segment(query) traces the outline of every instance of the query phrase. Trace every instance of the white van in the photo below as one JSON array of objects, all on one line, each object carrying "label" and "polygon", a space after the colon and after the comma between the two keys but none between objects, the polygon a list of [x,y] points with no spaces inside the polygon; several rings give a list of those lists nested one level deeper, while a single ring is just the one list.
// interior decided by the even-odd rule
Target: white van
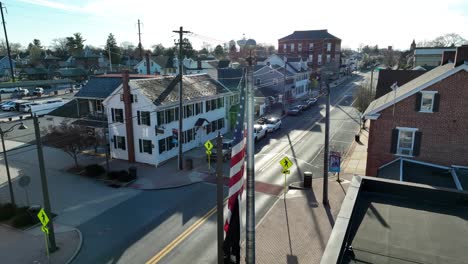
[{"label": "white van", "polygon": [[28,103],[24,103],[20,104],[19,109],[20,112],[24,112],[31,113],[31,106],[35,105],[39,105],[42,103],[40,102],[26,102]]}]

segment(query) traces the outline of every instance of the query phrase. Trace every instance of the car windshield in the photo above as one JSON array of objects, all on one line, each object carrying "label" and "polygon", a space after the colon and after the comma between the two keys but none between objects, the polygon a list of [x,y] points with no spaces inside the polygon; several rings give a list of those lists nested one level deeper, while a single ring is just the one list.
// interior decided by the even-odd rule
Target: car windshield
[{"label": "car windshield", "polygon": [[277,120],[275,119],[270,119],[266,120],[266,123],[269,124],[273,124],[277,123]]}]

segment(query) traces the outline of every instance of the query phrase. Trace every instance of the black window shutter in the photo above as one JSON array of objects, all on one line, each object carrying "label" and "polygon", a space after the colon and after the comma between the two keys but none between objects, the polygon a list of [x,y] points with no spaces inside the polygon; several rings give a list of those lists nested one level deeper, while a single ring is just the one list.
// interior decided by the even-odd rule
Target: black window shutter
[{"label": "black window shutter", "polygon": [[397,152],[397,146],[398,142],[399,130],[395,128],[393,129],[392,129],[391,146],[390,152],[394,154],[398,153]]},{"label": "black window shutter", "polygon": [[421,141],[422,137],[422,132],[416,130],[415,135],[413,150],[413,156],[419,156],[420,152]]},{"label": "black window shutter", "polygon": [[149,152],[147,153],[152,154],[152,141],[150,141],[150,142]]},{"label": "black window shutter", "polygon": [[115,115],[114,108],[111,108],[112,122],[115,122]]},{"label": "black window shutter", "polygon": [[140,153],[144,152],[142,150],[142,141],[143,140],[139,139],[139,149]]},{"label": "black window shutter", "polygon": [[420,111],[421,106],[422,94],[423,93],[419,92],[416,95],[415,110],[416,111]]},{"label": "black window shutter", "polygon": [[441,94],[437,93],[434,95],[433,108],[433,112],[438,112],[439,110],[440,95]]},{"label": "black window shutter", "polygon": [[139,126],[141,123],[140,117],[141,119],[140,111],[137,111],[137,121]]},{"label": "black window shutter", "polygon": [[121,137],[122,139],[123,148],[121,149],[126,150],[126,138],[125,137]]},{"label": "black window shutter", "polygon": [[117,149],[117,139],[115,135],[113,137],[114,141],[113,139],[114,145],[114,149]]}]

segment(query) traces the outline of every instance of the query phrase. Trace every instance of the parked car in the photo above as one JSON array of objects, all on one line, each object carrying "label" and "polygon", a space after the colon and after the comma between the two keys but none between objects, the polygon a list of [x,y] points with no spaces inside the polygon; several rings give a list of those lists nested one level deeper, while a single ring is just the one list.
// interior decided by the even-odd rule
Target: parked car
[{"label": "parked car", "polygon": [[7,88],[0,88],[0,93],[11,93],[16,92],[21,88],[15,87],[9,87]]},{"label": "parked car", "polygon": [[303,103],[300,103],[296,105],[300,110],[300,111],[304,111],[307,110],[308,106],[307,108],[307,104]]},{"label": "parked car", "polygon": [[[229,139],[223,139],[222,146],[222,158],[223,162],[229,160],[231,157],[231,152],[233,145],[233,140]],[[212,150],[211,149],[212,153],[210,156],[210,160],[212,161],[216,161],[217,159],[217,149],[215,145]]]},{"label": "parked car", "polygon": [[19,108],[20,113],[21,112],[24,112],[31,113],[31,107],[35,105],[40,105],[40,102],[28,102],[26,103],[22,103]]},{"label": "parked car", "polygon": [[281,128],[281,123],[282,125],[281,119],[273,117],[272,118],[266,119],[265,122],[266,128],[268,133],[274,132],[275,131]]},{"label": "parked car", "polygon": [[257,141],[261,139],[266,136],[266,126],[258,124],[255,124],[254,127],[254,140]]},{"label": "parked car", "polygon": [[27,96],[29,94],[29,90],[24,88],[18,88],[18,89],[15,93],[15,94],[21,96],[19,97]]},{"label": "parked car", "polygon": [[34,90],[29,92],[29,95],[36,96],[40,96],[44,94],[44,89],[41,87],[36,87]]},{"label": "parked car", "polygon": [[294,106],[290,107],[287,111],[287,115],[297,116],[298,115],[301,113],[301,110],[299,106]]},{"label": "parked car", "polygon": [[29,101],[23,100],[15,100],[13,101],[9,101],[8,103],[4,103],[1,107],[2,110],[7,111],[15,111],[19,109],[19,104],[24,103]]},{"label": "parked car", "polygon": [[60,107],[69,102],[69,100],[63,100],[59,98],[59,99],[50,100],[46,101],[43,101],[37,104],[31,104],[30,107],[30,112],[31,112],[38,115],[39,116],[47,114],[51,112],[57,108]]},{"label": "parked car", "polygon": [[8,101],[4,101],[0,103],[0,109],[3,105],[14,102],[11,100]]},{"label": "parked car", "polygon": [[311,108],[312,106],[316,104],[317,100],[316,98],[308,98],[310,99],[306,99],[304,102],[304,105],[305,103],[307,109]]}]

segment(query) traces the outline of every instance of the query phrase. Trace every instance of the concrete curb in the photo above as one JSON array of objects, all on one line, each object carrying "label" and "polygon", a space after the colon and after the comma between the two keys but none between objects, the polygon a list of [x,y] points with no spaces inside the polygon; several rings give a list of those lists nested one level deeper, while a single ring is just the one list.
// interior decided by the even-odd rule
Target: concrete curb
[{"label": "concrete curb", "polygon": [[82,247],[83,242],[83,238],[82,234],[80,230],[76,228],[75,227],[73,231],[76,231],[78,233],[79,239],[79,244],[74,253],[65,263],[66,264],[70,264],[76,257],[79,253]]},{"label": "concrete curb", "polygon": [[196,181],[185,184],[170,186],[155,188],[138,188],[129,186],[126,188],[130,188],[143,191],[159,190],[163,190],[174,189],[183,187],[192,185],[203,182],[201,179],[200,181]]}]

